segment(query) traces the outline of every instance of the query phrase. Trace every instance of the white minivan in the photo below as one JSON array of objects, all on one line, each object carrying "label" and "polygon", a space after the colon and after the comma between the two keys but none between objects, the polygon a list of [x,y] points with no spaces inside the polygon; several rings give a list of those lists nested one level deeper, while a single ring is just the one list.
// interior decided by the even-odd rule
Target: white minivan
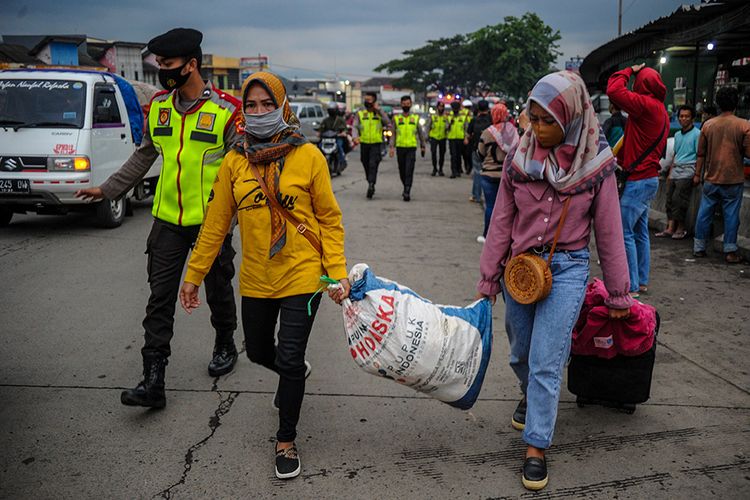
[{"label": "white minivan", "polygon": [[122,224],[129,197],[145,198],[158,178],[161,162],[156,163],[133,192],[119,200],[88,203],[73,196],[78,189],[98,186],[128,159],[136,147],[123,94],[113,76],[107,73],[87,71],[42,69],[0,70],[0,226],[9,225],[14,213],[63,214],[71,210],[95,209],[99,223],[104,227],[116,227]]}]

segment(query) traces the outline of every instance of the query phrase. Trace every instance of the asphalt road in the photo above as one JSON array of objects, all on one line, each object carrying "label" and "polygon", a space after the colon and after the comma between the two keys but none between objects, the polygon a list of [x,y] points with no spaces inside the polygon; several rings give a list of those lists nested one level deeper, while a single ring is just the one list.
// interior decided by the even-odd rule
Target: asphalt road
[{"label": "asphalt road", "polygon": [[[726,266],[717,258],[691,263],[689,241],[654,241],[651,293],[642,299],[658,307],[663,319],[651,398],[632,415],[597,407],[576,408],[573,396],[563,388],[555,442],[548,455],[551,484],[540,494],[527,493],[519,482],[524,446],[509,420],[520,394],[508,364],[502,304],[496,305],[494,355],[479,402],[465,413],[385,380],[362,373],[350,359],[338,307],[326,299],[318,316],[307,353],[314,370],[308,381],[298,439],[303,468],[301,477],[284,483],[273,475],[273,444],[278,414],[270,407],[276,378],[242,356],[233,374],[213,380],[206,372],[213,341],[205,306],[190,317],[178,310],[167,380],[167,408],[159,412],[121,406],[118,393],[139,381],[143,315],[147,297],[145,240],[150,227],[150,207],[145,202],[116,230],[101,230],[83,215],[63,217],[17,216],[10,227],[0,230],[0,498],[619,498],[750,498],[750,266]],[[367,202],[361,166],[352,155],[349,169],[333,183],[346,218],[348,264],[367,262],[377,274],[402,282],[437,303],[465,305],[473,298],[481,246],[474,241],[482,226],[482,208],[469,202],[469,179],[431,178],[428,163],[419,159],[412,203],[403,203],[394,160],[383,162],[375,200]]]}]

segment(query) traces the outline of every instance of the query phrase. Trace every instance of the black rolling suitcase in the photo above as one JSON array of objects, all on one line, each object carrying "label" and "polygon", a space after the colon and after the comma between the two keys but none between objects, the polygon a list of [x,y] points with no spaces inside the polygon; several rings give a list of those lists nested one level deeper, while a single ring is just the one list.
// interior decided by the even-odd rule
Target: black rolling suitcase
[{"label": "black rolling suitcase", "polygon": [[654,343],[650,350],[638,356],[629,356],[619,355],[609,360],[594,356],[572,354],[568,369],[568,390],[577,396],[576,402],[579,407],[595,404],[620,409],[632,415],[637,405],[649,400],[653,368],[655,360],[656,339],[661,321],[657,312]]}]

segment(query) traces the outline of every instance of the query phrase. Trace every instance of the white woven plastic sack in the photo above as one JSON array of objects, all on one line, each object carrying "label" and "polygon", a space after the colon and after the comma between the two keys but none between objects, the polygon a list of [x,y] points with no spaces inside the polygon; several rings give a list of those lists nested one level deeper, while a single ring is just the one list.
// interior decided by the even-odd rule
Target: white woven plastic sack
[{"label": "white woven plastic sack", "polygon": [[485,298],[466,307],[444,306],[436,305],[418,295],[410,289],[392,281],[375,276],[366,264],[356,264],[348,276],[352,286],[350,297],[343,304],[344,323],[352,358],[366,372],[393,380],[460,409],[470,409],[478,397],[490,357],[492,341],[492,325],[491,304]]}]

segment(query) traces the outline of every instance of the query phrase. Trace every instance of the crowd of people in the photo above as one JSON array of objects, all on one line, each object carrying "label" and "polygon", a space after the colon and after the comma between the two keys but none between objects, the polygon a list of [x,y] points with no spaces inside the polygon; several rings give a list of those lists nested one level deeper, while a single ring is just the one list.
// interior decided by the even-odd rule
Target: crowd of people
[{"label": "crowd of people", "polygon": [[[367,182],[366,198],[373,198],[385,143],[397,159],[404,201],[410,202],[417,148],[424,158],[429,142],[433,176],[443,176],[446,148],[450,156],[450,179],[472,173],[472,200],[486,200],[477,298],[505,300],[505,326],[510,346],[510,365],[520,385],[521,398],[509,421],[528,445],[521,472],[523,485],[534,491],[545,487],[549,479],[545,454],[553,440],[563,371],[590,273],[590,236],[593,228],[612,321],[627,317],[636,297],[648,291],[650,247],[647,212],[657,190],[660,164],[669,131],[669,118],[664,107],[665,88],[657,71],[638,65],[612,74],[607,91],[617,111],[601,128],[582,78],[567,70],[542,77],[530,92],[520,132],[505,104],[486,101],[439,103],[423,130],[408,95],[400,99],[401,113],[391,118],[378,106],[376,94],[365,94],[363,108],[353,114],[352,141],[358,147]],[[121,392],[124,405],[162,408],[166,405],[165,380],[177,299],[188,314],[200,306],[199,287],[204,284],[216,338],[208,372],[212,377],[231,373],[239,356],[233,338],[238,322],[232,280],[235,273],[232,234],[237,225],[242,245],[239,283],[245,347],[248,359],[279,375],[273,406],[279,410],[274,462],[277,478],[288,479],[300,475],[301,463],[295,442],[307,377],[313,368],[304,355],[320,301],[319,280],[323,274],[335,281],[328,294],[339,305],[349,294],[342,214],[333,192],[325,157],[301,133],[281,79],[265,70],[248,76],[237,99],[217,90],[200,76],[202,34],[192,29],[176,29],[152,39],[147,46],[157,59],[163,90],[152,100],[144,142],[120,170],[99,187],[80,190],[79,197],[116,199],[126,193],[161,154],[163,165],[153,209],[154,222],[146,243],[148,279],[151,293],[144,318],[143,378],[134,388]],[[703,184],[694,243],[695,257],[705,256],[714,208],[720,204],[724,212],[726,262],[737,262],[737,226],[743,186],[742,157],[750,155],[750,123],[735,116],[737,90],[722,87],[715,96],[720,113],[697,129],[693,107],[681,106],[673,155],[667,159],[669,225],[656,236],[683,239],[687,233],[686,208],[694,185]],[[520,304],[506,291],[501,277],[509,260],[525,252],[548,258],[553,283],[548,297],[534,304]],[[197,111],[212,114],[216,131],[209,149],[195,132]],[[325,126],[338,133],[342,158],[347,125],[332,106]]]}]

